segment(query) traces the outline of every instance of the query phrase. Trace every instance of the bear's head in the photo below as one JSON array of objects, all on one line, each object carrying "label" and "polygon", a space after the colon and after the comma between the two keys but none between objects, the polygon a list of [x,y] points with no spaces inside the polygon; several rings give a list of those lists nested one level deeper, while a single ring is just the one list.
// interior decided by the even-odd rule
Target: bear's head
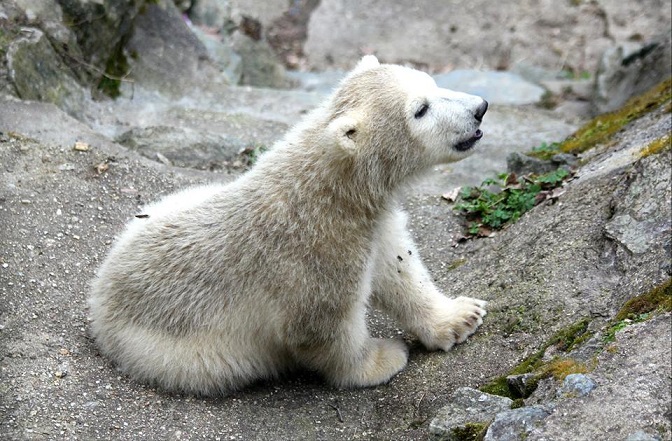
[{"label": "bear's head", "polygon": [[438,87],[430,76],[420,71],[396,65],[380,64],[375,56],[365,56],[343,81],[335,92],[329,106],[328,133],[346,155],[370,159],[369,163],[381,163],[398,169],[402,174],[411,175],[437,164],[456,161],[468,156],[483,134],[479,128],[488,106],[487,102],[479,97]]}]

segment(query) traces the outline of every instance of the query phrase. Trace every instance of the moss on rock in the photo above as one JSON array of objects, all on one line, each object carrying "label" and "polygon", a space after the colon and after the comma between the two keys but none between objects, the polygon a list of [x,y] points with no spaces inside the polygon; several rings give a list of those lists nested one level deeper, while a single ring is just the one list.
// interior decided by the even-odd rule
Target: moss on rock
[{"label": "moss on rock", "polygon": [[640,158],[644,158],[654,154],[657,154],[672,148],[672,137],[668,134],[651,141],[648,145],[641,150],[639,154]]},{"label": "moss on rock", "polygon": [[633,98],[619,110],[597,116],[560,144],[559,148],[562,152],[575,154],[583,152],[601,144],[608,143],[614,135],[629,123],[662,106],[667,105],[667,110],[672,99],[672,78],[668,78],[642,95]]},{"label": "moss on rock", "polygon": [[470,422],[472,423],[467,423],[463,426],[458,427],[451,429],[451,439],[455,441],[482,441],[484,438],[488,428],[489,424],[485,423],[475,422]]},{"label": "moss on rock", "polygon": [[656,311],[667,312],[672,311],[672,278],[669,279],[645,293],[631,299],[626,302],[614,318],[615,321],[621,321],[627,319],[635,319],[643,314]]},{"label": "moss on rock", "polygon": [[503,396],[513,399],[521,398],[508,386],[507,376],[531,373],[536,373],[539,379],[551,375],[557,378],[574,373],[580,373],[589,371],[586,367],[570,359],[556,358],[548,364],[542,360],[547,349],[552,346],[556,346],[558,350],[567,353],[593,334],[587,330],[592,319],[586,317],[555,333],[540,349],[513,368],[505,375],[494,378],[488,383],[480,387],[479,390],[495,395]]}]

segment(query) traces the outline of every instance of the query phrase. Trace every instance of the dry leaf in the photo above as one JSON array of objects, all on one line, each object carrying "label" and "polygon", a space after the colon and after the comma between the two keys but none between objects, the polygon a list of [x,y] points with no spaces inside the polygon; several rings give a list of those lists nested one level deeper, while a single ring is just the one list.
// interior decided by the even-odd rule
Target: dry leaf
[{"label": "dry leaf", "polygon": [[101,174],[105,172],[109,169],[109,164],[106,162],[102,162],[95,167],[98,173]]},{"label": "dry leaf", "polygon": [[462,188],[463,187],[456,187],[456,188],[442,195],[441,198],[449,202],[455,202],[457,199]]}]

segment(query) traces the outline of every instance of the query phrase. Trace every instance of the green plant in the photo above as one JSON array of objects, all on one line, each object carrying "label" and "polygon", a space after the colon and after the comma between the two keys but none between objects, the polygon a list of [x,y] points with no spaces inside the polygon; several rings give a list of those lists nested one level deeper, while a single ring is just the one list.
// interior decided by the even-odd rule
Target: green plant
[{"label": "green plant", "polygon": [[268,150],[267,146],[261,145],[252,145],[254,146],[249,146],[240,151],[239,155],[243,164],[248,168],[255,164],[262,153]]},{"label": "green plant", "polygon": [[633,298],[627,301],[616,315],[604,332],[603,337],[603,341],[607,343],[615,341],[615,336],[617,332],[632,324],[648,320],[657,313],[672,311],[672,278],[667,280],[649,291]]},{"label": "green plant", "polygon": [[553,189],[558,187],[570,176],[570,172],[564,169],[558,169],[552,172],[538,176],[534,175],[525,176],[519,179],[514,173],[498,175],[497,179],[487,179],[478,187],[466,187],[462,189],[459,196],[462,201],[453,208],[463,213],[468,221],[467,230],[469,237],[490,236],[492,230],[501,229],[507,225],[516,221],[526,212],[539,203],[549,198]]},{"label": "green plant", "polygon": [[531,151],[526,153],[527,156],[535,157],[535,158],[543,160],[550,160],[553,156],[562,152],[560,149],[560,143],[554,142],[549,144],[549,143],[544,142],[537,147],[533,148]]}]

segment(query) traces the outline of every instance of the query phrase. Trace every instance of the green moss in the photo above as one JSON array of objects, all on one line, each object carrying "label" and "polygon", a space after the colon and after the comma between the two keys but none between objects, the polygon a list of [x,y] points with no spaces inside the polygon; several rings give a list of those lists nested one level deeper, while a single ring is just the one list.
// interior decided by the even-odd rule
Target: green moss
[{"label": "green moss", "polygon": [[507,382],[506,376],[501,376],[495,378],[488,383],[480,387],[479,386],[479,390],[488,394],[502,396],[512,398],[516,398],[513,393],[510,389]]},{"label": "green moss", "polygon": [[565,328],[553,335],[541,349],[526,359],[511,371],[510,375],[517,375],[532,372],[540,368],[543,363],[542,358],[547,349],[552,346],[557,346],[558,349],[564,352],[568,352],[574,348],[577,344],[583,341],[591,335],[587,330],[589,324],[591,320],[590,318],[584,318]]},{"label": "green moss", "polygon": [[0,21],[0,56],[4,57],[5,56],[12,41],[14,41],[20,33],[20,27],[19,25],[8,20]]},{"label": "green moss", "polygon": [[646,293],[633,298],[627,301],[615,317],[615,320],[620,321],[626,319],[634,319],[640,315],[656,311],[667,312],[672,311],[672,277]]},{"label": "green moss", "polygon": [[130,67],[127,59],[124,53],[121,44],[108,59],[103,77],[99,81],[97,88],[106,95],[112,98],[116,98],[121,95],[120,88],[122,80],[130,71]]},{"label": "green moss", "polygon": [[543,366],[539,377],[545,378],[551,376],[557,380],[561,381],[565,379],[565,377],[571,374],[581,373],[585,373],[590,370],[586,365],[570,358],[557,358]]},{"label": "green moss", "polygon": [[514,400],[511,406],[511,409],[515,409],[523,407],[525,407],[525,403],[523,398],[518,398]]},{"label": "green moss", "polygon": [[[522,362],[510,370],[506,375],[495,378],[478,389],[484,392],[514,399],[521,398],[509,388],[506,377],[512,375],[520,375],[528,373],[536,373],[539,379],[551,375],[555,377],[567,372],[566,375],[572,373],[570,369],[581,369],[578,362],[561,363],[559,362],[569,359],[555,359],[549,363],[544,363],[543,357],[547,349],[552,346],[556,346],[558,350],[565,352],[569,352],[579,344],[588,338],[593,334],[587,330],[591,320],[587,317],[578,321],[571,325],[557,332],[536,352],[522,361]],[[552,364],[557,362],[557,366]]]},{"label": "green moss", "polygon": [[489,424],[483,423],[467,423],[463,426],[451,429],[452,439],[458,441],[479,441],[483,440],[488,428]]},{"label": "green moss", "polygon": [[672,140],[671,135],[667,134],[651,142],[645,147],[641,150],[639,154],[640,158],[644,158],[649,156],[653,154],[657,154],[672,148]]},{"label": "green moss", "polygon": [[669,103],[672,98],[672,77],[662,82],[644,94],[633,98],[620,109],[616,111],[597,116],[560,144],[560,150],[566,153],[581,153],[600,144],[608,143],[614,135],[628,124],[653,110]]},{"label": "green moss", "polygon": [[632,324],[641,322],[650,319],[656,312],[668,312],[672,311],[672,279],[668,279],[648,292],[633,298],[627,301],[613,319],[610,324],[603,332],[602,340],[606,343],[615,341],[615,336],[617,332]]}]

